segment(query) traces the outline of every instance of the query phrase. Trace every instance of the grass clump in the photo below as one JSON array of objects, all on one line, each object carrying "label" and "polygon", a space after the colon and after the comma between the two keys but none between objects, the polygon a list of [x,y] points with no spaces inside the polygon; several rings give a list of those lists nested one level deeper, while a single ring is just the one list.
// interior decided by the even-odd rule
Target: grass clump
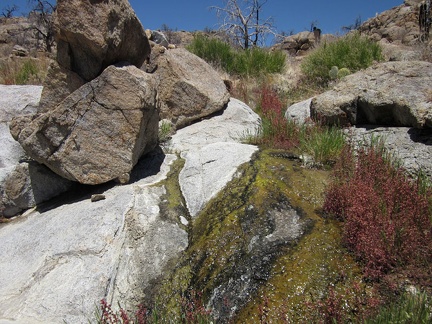
[{"label": "grass clump", "polygon": [[316,123],[306,123],[301,125],[291,120],[287,120],[284,115],[286,105],[282,101],[276,91],[264,84],[258,91],[258,111],[262,118],[262,130],[255,143],[266,147],[289,150],[295,151],[300,154],[306,154],[312,157],[315,165],[332,165],[338,158],[345,144],[345,139],[342,129],[335,127],[329,127]]},{"label": "grass clump", "polygon": [[286,55],[280,51],[275,51],[271,52],[261,48],[257,47],[245,50],[235,49],[227,43],[217,39],[207,37],[203,35],[197,35],[187,49],[191,52],[200,57],[217,68],[221,68],[226,72],[232,75],[236,75],[244,77],[257,77],[264,74],[277,73],[281,73],[285,66]]},{"label": "grass clump", "polygon": [[382,50],[379,44],[364,37],[357,33],[351,33],[331,43],[325,43],[318,48],[304,59],[301,66],[303,73],[310,79],[322,84],[328,83],[331,79],[331,73],[332,67],[336,67],[340,69],[346,68],[351,72],[355,72],[368,67],[375,61],[379,61],[383,60]]},{"label": "grass clump", "polygon": [[418,294],[405,293],[396,301],[381,309],[378,315],[365,321],[366,324],[377,324],[398,323],[402,324],[417,323],[432,323],[432,306],[430,298],[424,293]]},{"label": "grass clump", "polygon": [[34,58],[27,58],[14,57],[6,59],[0,60],[0,84],[11,85],[41,85],[46,76],[49,64],[50,64],[50,59],[46,57]]},{"label": "grass clump", "polygon": [[39,73],[36,63],[31,60],[26,60],[18,72],[15,79],[15,83],[18,85],[23,85],[27,83],[32,76],[36,76]]}]

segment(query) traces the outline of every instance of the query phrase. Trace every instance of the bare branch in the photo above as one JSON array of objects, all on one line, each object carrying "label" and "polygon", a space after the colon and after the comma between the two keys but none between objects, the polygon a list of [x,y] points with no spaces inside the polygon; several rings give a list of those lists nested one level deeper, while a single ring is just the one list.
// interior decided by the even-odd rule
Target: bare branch
[{"label": "bare branch", "polygon": [[219,25],[219,29],[227,34],[235,44],[239,44],[242,48],[246,49],[251,46],[263,45],[265,41],[265,37],[270,34],[276,35],[273,26],[273,19],[270,17],[263,20],[261,18],[262,7],[269,1],[267,0],[225,0],[225,7],[211,6],[210,9],[216,11],[216,14],[220,21]]},{"label": "bare branch", "polygon": [[34,30],[36,31],[37,35],[40,35],[48,52],[52,52],[52,47],[54,44],[54,28],[52,19],[52,15],[56,9],[55,0],[28,0],[29,4],[34,5],[30,15],[33,21],[32,24]]},{"label": "bare branch", "polygon": [[8,6],[4,8],[1,14],[2,16],[6,18],[10,18],[12,17],[14,12],[15,12],[20,8],[16,5],[10,6],[8,4]]}]

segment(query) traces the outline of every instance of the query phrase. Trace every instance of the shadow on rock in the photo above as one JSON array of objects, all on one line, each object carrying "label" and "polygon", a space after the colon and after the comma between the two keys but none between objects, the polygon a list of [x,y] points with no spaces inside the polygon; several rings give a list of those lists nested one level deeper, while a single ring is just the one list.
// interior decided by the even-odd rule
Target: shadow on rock
[{"label": "shadow on rock", "polygon": [[427,128],[423,129],[410,128],[408,131],[410,138],[413,142],[421,143],[427,145],[432,145],[432,129]]}]

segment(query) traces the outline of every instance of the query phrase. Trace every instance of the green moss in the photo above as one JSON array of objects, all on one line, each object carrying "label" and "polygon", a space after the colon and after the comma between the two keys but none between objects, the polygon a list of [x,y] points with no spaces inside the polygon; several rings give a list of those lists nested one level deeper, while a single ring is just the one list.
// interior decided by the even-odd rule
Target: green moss
[{"label": "green moss", "polygon": [[[255,322],[260,316],[259,304],[262,303],[262,296],[266,296],[269,309],[274,317],[284,314],[300,320],[309,314],[304,300],[320,299],[330,284],[338,281],[342,273],[349,278],[356,277],[359,273],[353,261],[340,246],[340,237],[338,224],[321,218],[315,211],[322,206],[324,189],[329,175],[328,171],[304,169],[298,162],[284,158],[284,152],[274,151],[266,151],[258,153],[253,162],[242,166],[237,175],[218,196],[211,201],[190,226],[190,246],[176,265],[173,272],[167,275],[162,281],[156,297],[161,314],[171,314],[170,319],[180,315],[181,309],[180,301],[187,291],[202,291],[205,303],[212,297],[212,304],[220,313],[223,306],[219,299],[225,298],[228,306],[239,305],[244,306],[234,322]],[[313,228],[309,225],[303,228],[305,236],[300,239],[263,244],[264,238],[273,233],[275,224],[270,216],[273,210],[284,211],[288,208],[293,208],[299,212],[305,224],[315,224]],[[245,298],[236,295],[237,290],[229,291],[241,276],[246,276],[252,267],[253,275],[250,280],[255,282]],[[167,205],[175,208],[181,202],[175,198]],[[261,239],[261,245],[258,249],[251,243]],[[169,193],[178,191],[173,183],[173,190],[166,188]],[[224,291],[221,297],[216,294],[217,289]]]},{"label": "green moss", "polygon": [[177,223],[186,230],[188,230],[185,226],[181,224],[180,220],[180,216],[182,216],[189,220],[188,212],[186,206],[180,187],[178,179],[179,174],[183,167],[185,162],[183,159],[178,158],[178,159],[174,161],[171,167],[166,179],[156,185],[163,185],[166,189],[166,193],[161,199],[162,203],[160,205],[161,213],[162,217],[163,217]]}]

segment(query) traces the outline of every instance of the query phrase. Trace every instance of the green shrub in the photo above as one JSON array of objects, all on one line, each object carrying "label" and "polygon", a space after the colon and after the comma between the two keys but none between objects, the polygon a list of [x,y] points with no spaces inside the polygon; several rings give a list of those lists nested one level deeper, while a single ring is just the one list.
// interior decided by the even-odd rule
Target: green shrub
[{"label": "green shrub", "polygon": [[216,67],[219,67],[228,72],[232,69],[232,63],[234,59],[234,54],[232,49],[230,45],[222,41],[215,38],[210,38],[200,34],[197,34],[194,38],[191,44],[186,48],[191,52],[200,57],[209,63]]},{"label": "green shrub", "polygon": [[329,72],[333,66],[341,68],[343,67],[349,69],[352,73],[368,67],[375,61],[380,61],[383,59],[382,52],[380,45],[357,33],[352,33],[341,38],[336,41],[329,43],[324,43],[303,60],[301,67],[302,71],[307,77],[320,83],[327,83],[330,79]]},{"label": "green shrub", "polygon": [[248,50],[240,50],[235,49],[228,44],[220,40],[214,38],[210,38],[203,35],[197,35],[187,49],[191,52],[200,57],[217,68],[221,68],[228,73],[243,76],[247,76],[256,77],[264,74],[277,73],[282,72],[285,66],[285,61],[286,57],[284,53],[280,51],[275,51],[271,52],[261,48],[256,47]]}]

